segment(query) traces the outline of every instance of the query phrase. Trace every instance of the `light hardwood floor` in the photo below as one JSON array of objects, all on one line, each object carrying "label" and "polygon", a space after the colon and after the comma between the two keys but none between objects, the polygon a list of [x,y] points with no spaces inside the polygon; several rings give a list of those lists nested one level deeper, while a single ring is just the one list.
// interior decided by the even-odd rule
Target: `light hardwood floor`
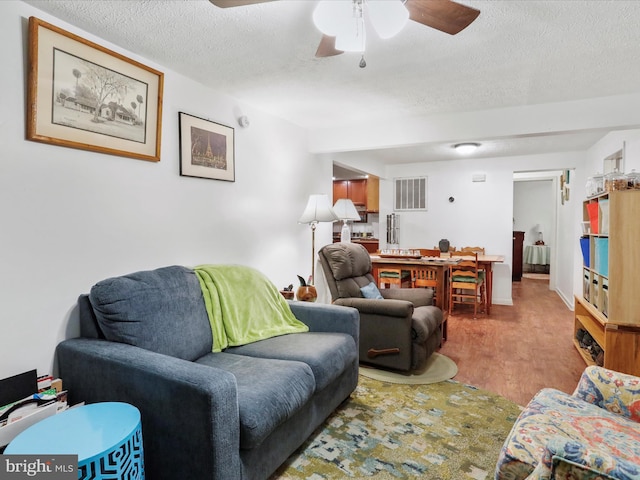
[{"label": "light hardwood floor", "polygon": [[513,282],[513,306],[493,305],[491,315],[478,314],[477,319],[473,320],[473,310],[465,306],[459,307],[448,320],[448,339],[439,351],[455,361],[459,370],[455,380],[494,392],[524,406],[538,390],[547,386],[572,394],[586,365],[573,345],[573,314],[555,292],[549,290],[547,280],[523,278],[521,282]]}]

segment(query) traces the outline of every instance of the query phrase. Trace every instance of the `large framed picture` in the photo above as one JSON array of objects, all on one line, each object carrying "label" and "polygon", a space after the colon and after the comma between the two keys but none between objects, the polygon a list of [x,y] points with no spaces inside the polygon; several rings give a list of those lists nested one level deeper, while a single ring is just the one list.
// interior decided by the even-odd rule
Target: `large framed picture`
[{"label": "large framed picture", "polygon": [[228,181],[235,181],[234,129],[217,123],[181,112],[179,112],[180,146],[180,175]]},{"label": "large framed picture", "polygon": [[162,102],[164,74],[133,60],[34,17],[29,18],[29,64],[28,89],[27,139],[40,142],[151,161],[160,161]]}]

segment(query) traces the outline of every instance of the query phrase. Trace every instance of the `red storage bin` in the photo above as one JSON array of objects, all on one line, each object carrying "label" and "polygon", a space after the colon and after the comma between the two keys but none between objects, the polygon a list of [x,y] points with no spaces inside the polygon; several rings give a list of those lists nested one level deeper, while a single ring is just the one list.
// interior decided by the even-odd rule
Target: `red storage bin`
[{"label": "red storage bin", "polygon": [[599,207],[597,202],[587,203],[587,209],[589,217],[590,223],[590,229],[592,234],[599,234]]}]

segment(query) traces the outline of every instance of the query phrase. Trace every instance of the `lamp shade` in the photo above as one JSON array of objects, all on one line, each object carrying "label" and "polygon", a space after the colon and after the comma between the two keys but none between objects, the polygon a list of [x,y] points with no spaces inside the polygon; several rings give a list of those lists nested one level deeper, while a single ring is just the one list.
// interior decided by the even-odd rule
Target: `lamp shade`
[{"label": "lamp shade", "polygon": [[357,5],[350,1],[321,0],[313,11],[313,21],[316,27],[324,34],[329,36],[336,37],[336,48],[339,50],[353,52],[364,52],[366,40],[366,34],[361,4]]},{"label": "lamp shade", "polygon": [[353,203],[350,199],[340,199],[336,201],[333,207],[334,212],[340,220],[360,220],[360,216]]},{"label": "lamp shade", "polygon": [[399,33],[406,25],[410,16],[409,12],[401,0],[368,0],[367,2],[369,17],[377,33],[381,39],[387,39],[392,37]]},{"label": "lamp shade", "polygon": [[402,0],[368,0],[364,1],[346,0],[321,0],[313,11],[313,21],[316,27],[325,35],[336,37],[336,48],[339,50],[355,52],[364,52],[366,41],[365,16],[364,7],[367,6],[367,14],[375,30],[381,39],[387,39],[393,37],[401,31],[409,20],[410,15]]},{"label": "lamp shade", "polygon": [[309,284],[313,285],[313,280],[315,276],[315,231],[318,222],[334,222],[338,219],[331,206],[328,196],[325,194],[313,194],[310,195],[305,209],[298,222],[310,225],[312,234],[312,259],[311,272],[312,272]]},{"label": "lamp shade", "polygon": [[355,52],[362,53],[365,51],[366,43],[366,31],[363,17],[358,17],[354,18],[351,18],[347,28],[339,32],[339,33],[336,37],[336,49],[348,52]]},{"label": "lamp shade", "polygon": [[338,2],[326,0],[323,0],[319,2],[314,10],[312,17],[315,25],[323,34],[336,37],[340,31],[345,18],[348,19],[351,13],[351,9],[349,4],[345,2]]},{"label": "lamp shade", "polygon": [[332,208],[328,196],[325,194],[313,194],[310,195],[305,209],[302,215],[298,221],[299,223],[312,224],[320,222],[333,222],[339,219],[338,218]]}]

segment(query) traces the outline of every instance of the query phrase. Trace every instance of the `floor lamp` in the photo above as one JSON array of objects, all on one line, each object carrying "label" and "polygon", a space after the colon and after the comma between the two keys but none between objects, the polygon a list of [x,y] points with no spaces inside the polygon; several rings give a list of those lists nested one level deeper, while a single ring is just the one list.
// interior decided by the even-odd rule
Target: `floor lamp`
[{"label": "floor lamp", "polygon": [[343,221],[341,233],[341,242],[346,243],[351,243],[351,234],[348,223],[349,220],[360,220],[360,216],[353,203],[350,199],[338,199],[332,208],[338,218]]},{"label": "floor lamp", "polygon": [[328,196],[325,194],[313,194],[309,196],[308,202],[304,211],[298,222],[310,225],[312,234],[312,259],[311,280],[308,284],[312,285],[314,281],[315,269],[315,231],[318,222],[334,222],[338,219],[331,206]]}]

